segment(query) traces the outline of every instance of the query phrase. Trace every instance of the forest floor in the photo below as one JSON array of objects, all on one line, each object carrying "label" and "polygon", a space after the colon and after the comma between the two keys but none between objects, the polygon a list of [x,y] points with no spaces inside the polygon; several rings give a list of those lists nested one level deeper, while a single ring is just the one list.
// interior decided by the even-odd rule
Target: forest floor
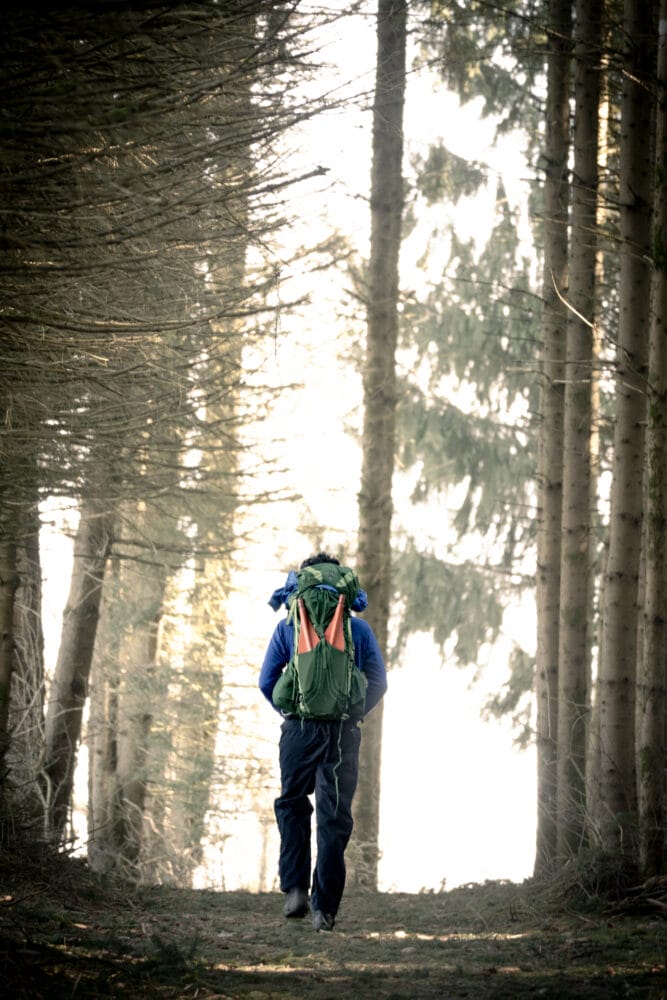
[{"label": "forest floor", "polygon": [[488,883],[435,893],[412,894],[346,893],[333,933],[314,932],[309,920],[284,920],[281,894],[184,890],[166,887],[138,887],[99,880],[82,861],[60,857],[18,857],[0,850],[0,994],[8,1000],[51,998],[185,998],[203,1000],[302,1000],[425,1000],[451,998],[510,1000],[523,997],[604,1000],[616,997],[667,1000],[667,906],[648,891],[635,892],[611,902],[570,875],[551,885]]}]

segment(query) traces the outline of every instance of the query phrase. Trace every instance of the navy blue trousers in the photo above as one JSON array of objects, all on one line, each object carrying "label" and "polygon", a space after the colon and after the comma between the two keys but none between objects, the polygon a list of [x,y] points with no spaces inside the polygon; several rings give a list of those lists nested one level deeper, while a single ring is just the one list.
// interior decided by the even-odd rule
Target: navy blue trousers
[{"label": "navy blue trousers", "polygon": [[351,806],[357,783],[359,750],[361,735],[357,722],[286,719],[282,725],[279,749],[281,774],[281,794],[275,801],[275,812],[281,839],[279,862],[280,887],[285,893],[297,887],[307,892],[311,884],[311,817],[313,809],[308,796],[315,795],[317,857],[312,877],[311,908],[335,916],[339,907],[345,884],[346,869],[344,855],[353,827]]}]

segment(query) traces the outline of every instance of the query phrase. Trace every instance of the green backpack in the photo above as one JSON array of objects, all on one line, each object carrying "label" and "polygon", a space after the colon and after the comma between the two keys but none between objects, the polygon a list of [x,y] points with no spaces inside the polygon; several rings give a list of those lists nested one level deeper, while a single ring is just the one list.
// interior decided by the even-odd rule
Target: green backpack
[{"label": "green backpack", "polygon": [[320,563],[305,567],[297,573],[297,589],[289,599],[289,619],[294,625],[294,655],[273,689],[273,703],[285,713],[305,719],[339,720],[363,716],[367,680],[355,663],[349,609],[359,590],[358,579],[351,569],[331,563]]}]

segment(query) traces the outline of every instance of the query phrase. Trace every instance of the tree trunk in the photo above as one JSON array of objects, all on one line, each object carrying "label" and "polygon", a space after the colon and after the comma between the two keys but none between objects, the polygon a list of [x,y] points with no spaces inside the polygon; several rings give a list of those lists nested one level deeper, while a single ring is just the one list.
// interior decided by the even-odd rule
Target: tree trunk
[{"label": "tree trunk", "polygon": [[[586,825],[588,842],[596,838],[590,827],[594,817],[599,816],[599,778],[600,768],[598,672],[592,670],[595,656],[599,662],[601,639],[600,609],[602,605],[601,576],[600,567],[606,563],[606,556],[600,554],[602,530],[599,504],[601,391],[600,386],[601,377],[599,361],[602,357],[602,336],[604,307],[602,290],[606,287],[605,268],[606,251],[602,240],[597,240],[595,321],[593,329],[593,367],[591,373],[591,469],[590,502],[592,542],[589,546],[589,581],[588,614],[591,625],[588,631],[588,661],[591,667],[585,774],[586,790]],[[601,43],[602,53],[600,76],[600,93],[598,119],[598,193],[596,219],[596,233],[608,231],[611,198],[607,197],[604,179],[608,175],[610,120],[609,97],[609,51],[611,47],[608,24]]]},{"label": "tree trunk", "polygon": [[112,536],[112,518],[98,500],[84,500],[81,506],[80,521],[74,545],[74,561],[69,595],[64,614],[61,641],[52,685],[48,699],[45,733],[44,789],[47,825],[51,836],[58,840],[62,839],[67,823],[85,702],[96,634],[104,574]]},{"label": "tree trunk", "polygon": [[665,242],[667,223],[667,0],[661,0],[658,57],[658,99],[656,115],[656,140],[653,239],[653,274],[649,361],[649,399],[646,449],[648,466],[644,560],[645,576],[642,654],[638,666],[636,727],[639,822],[639,861],[641,873],[645,878],[661,873],[665,847],[664,763],[665,759],[665,712],[667,708],[667,619],[664,611],[667,598],[667,246]]},{"label": "tree trunk", "polygon": [[571,0],[552,0],[549,11],[549,46],[546,127],[546,172],[544,185],[544,260],[542,334],[542,377],[540,389],[540,429],[538,463],[537,591],[537,644],[536,667],[538,804],[535,874],[543,873],[555,859],[557,842],[556,807],[556,758],[562,484],[563,400],[566,312],[556,290],[565,294],[567,283],[567,226],[569,190],[567,172],[569,145],[569,74],[572,21]]},{"label": "tree trunk", "polygon": [[[402,209],[404,200],[402,171],[407,11],[407,0],[379,0],[377,19],[377,56],[373,129],[373,145],[371,183],[371,227],[366,354],[364,368],[364,412],[362,472],[359,502],[359,535],[358,572],[369,599],[367,619],[374,630],[382,651],[386,656],[391,580],[391,556],[392,486],[395,442],[396,381],[395,364],[398,330],[398,299]],[[358,883],[374,889],[377,885],[382,719],[382,705],[377,706],[364,723],[355,816],[357,859],[354,875]]]},{"label": "tree trunk", "polygon": [[[167,687],[157,675],[158,636],[168,574],[156,536],[164,526],[161,522],[152,535],[149,515],[143,502],[132,505],[129,501],[121,510],[125,537],[119,538],[114,548],[113,577],[107,580],[97,651],[88,731],[89,753],[89,862],[99,872],[121,871],[126,876],[136,876],[142,864],[149,779],[160,775],[160,764],[150,752],[150,740],[153,720],[159,706],[165,734],[169,729],[166,703]],[[164,521],[171,526],[168,515]]]},{"label": "tree trunk", "polygon": [[588,635],[590,545],[591,405],[595,300],[598,130],[601,26],[600,0],[577,0],[575,19],[575,81],[574,162],[572,203],[565,387],[559,653],[557,777],[558,857],[563,859],[577,854],[584,832],[586,731],[590,666]]},{"label": "tree trunk", "polygon": [[11,511],[0,521],[0,787],[5,783],[5,762],[10,742],[8,725],[9,717],[10,691],[15,661],[14,646],[14,616],[15,596],[18,585],[16,533]]},{"label": "tree trunk", "polygon": [[20,794],[21,808],[41,823],[42,810],[37,784],[37,776],[41,765],[44,746],[44,639],[42,623],[42,580],[39,537],[40,533],[40,520],[37,502],[25,506],[21,513],[18,537],[17,560],[18,587],[14,604],[14,634],[15,662],[11,685],[9,730],[12,734],[8,760],[13,785]]},{"label": "tree trunk", "polygon": [[122,623],[118,621],[120,578],[120,564],[117,554],[113,554],[105,582],[94,662],[92,667],[89,718],[87,728],[87,739],[89,754],[88,789],[88,860],[92,869],[101,873],[113,870],[118,852],[115,833],[117,745],[118,723],[119,651]]},{"label": "tree trunk", "polygon": [[650,217],[652,186],[652,167],[646,144],[652,134],[653,114],[652,90],[654,41],[652,5],[640,0],[626,0],[624,14],[624,68],[621,110],[620,167],[620,222],[621,250],[619,292],[619,326],[616,359],[616,416],[614,436],[608,559],[605,577],[600,672],[600,815],[598,825],[603,853],[632,867],[636,859],[636,798],[634,721],[637,641],[637,602],[642,523],[642,493],[650,289]]}]

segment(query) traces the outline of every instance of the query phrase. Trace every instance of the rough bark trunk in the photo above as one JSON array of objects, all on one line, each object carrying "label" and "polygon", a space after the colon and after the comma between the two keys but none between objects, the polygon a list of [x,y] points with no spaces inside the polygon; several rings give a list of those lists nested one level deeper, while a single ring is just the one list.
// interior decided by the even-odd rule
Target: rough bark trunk
[{"label": "rough bark trunk", "polygon": [[557,855],[562,859],[574,856],[581,847],[585,814],[585,764],[589,674],[588,612],[589,606],[591,441],[591,403],[595,301],[598,128],[601,26],[601,12],[598,0],[577,0],[575,18],[575,76],[574,155],[572,199],[565,385],[559,652],[557,777]]},{"label": "rough bark trunk", "polygon": [[18,585],[16,533],[14,529],[14,519],[9,513],[0,524],[0,787],[5,781],[5,761],[10,742],[8,726],[11,682],[15,663],[14,642],[14,616],[15,596]]},{"label": "rough bark trunk", "polygon": [[667,706],[667,618],[665,612],[667,597],[667,246],[665,242],[667,227],[667,0],[661,0],[660,10],[658,60],[658,99],[656,117],[656,140],[653,239],[653,275],[649,362],[649,399],[646,448],[648,469],[644,560],[645,576],[642,654],[638,671],[636,727],[639,822],[639,865],[644,878],[659,874],[662,870],[665,847],[664,763],[665,759],[665,713]]},{"label": "rough bark trunk", "polygon": [[74,559],[70,590],[64,614],[61,641],[53,680],[48,699],[45,732],[45,758],[43,774],[47,827],[51,836],[57,840],[62,839],[67,823],[80,736],[96,633],[105,568],[112,538],[112,517],[99,501],[85,500],[81,504],[80,520],[74,545]]},{"label": "rough bark trunk", "polygon": [[569,119],[569,74],[572,19],[571,0],[552,0],[549,9],[549,44],[544,196],[544,265],[542,331],[542,376],[540,390],[540,426],[538,467],[537,578],[537,647],[536,668],[538,803],[536,856],[535,873],[546,871],[555,858],[557,842],[556,807],[556,761],[562,475],[563,423],[563,390],[565,347],[566,311],[555,289],[563,295],[567,289],[567,251]]},{"label": "rough bark trunk", "polygon": [[[369,599],[367,618],[375,632],[381,648],[386,655],[391,581],[391,556],[392,486],[395,443],[396,378],[395,363],[398,329],[399,262],[402,212],[404,198],[402,172],[407,10],[406,0],[379,0],[377,18],[377,49],[371,182],[371,228],[366,356],[364,367],[364,415],[362,477],[359,501],[359,533],[358,572]],[[355,811],[356,883],[373,888],[377,886],[382,722],[382,708],[380,704],[364,723],[359,780]]]},{"label": "rough bark trunk", "polygon": [[652,80],[654,69],[654,29],[652,5],[640,0],[625,0],[623,34],[625,43],[620,146],[620,226],[621,248],[619,291],[619,326],[616,359],[616,417],[614,435],[608,559],[605,577],[599,692],[600,700],[600,815],[598,825],[603,853],[632,867],[636,859],[636,794],[634,722],[637,642],[637,603],[642,523],[642,491],[649,317],[652,168],[647,149],[653,126]]},{"label": "rough bark trunk", "polygon": [[92,673],[89,718],[87,729],[89,756],[88,789],[88,860],[93,870],[103,873],[114,869],[117,853],[114,822],[115,818],[118,709],[120,623],[114,620],[119,607],[118,597],[120,578],[120,567],[117,555],[113,555],[105,583],[104,594]]},{"label": "rough bark trunk", "polygon": [[11,685],[9,730],[12,734],[8,762],[12,780],[26,814],[37,820],[42,815],[37,783],[37,777],[41,764],[44,746],[44,639],[42,623],[42,581],[39,536],[40,532],[39,506],[35,503],[26,506],[21,513],[18,537],[17,558],[18,586],[14,606],[15,663]]}]

